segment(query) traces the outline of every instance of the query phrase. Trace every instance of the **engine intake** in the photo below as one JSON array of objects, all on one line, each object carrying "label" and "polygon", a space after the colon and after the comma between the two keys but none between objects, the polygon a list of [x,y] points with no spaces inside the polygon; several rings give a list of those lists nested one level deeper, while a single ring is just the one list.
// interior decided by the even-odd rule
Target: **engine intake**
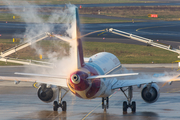
[{"label": "engine intake", "polygon": [[153,83],[151,84],[146,84],[143,88],[141,92],[141,96],[144,101],[148,103],[152,103],[156,102],[160,95],[159,90],[159,88],[157,84]]},{"label": "engine intake", "polygon": [[56,86],[52,86],[48,87],[47,86],[46,84],[41,84],[39,88],[38,87],[38,92],[37,92],[39,99],[43,101],[44,102],[49,103],[47,102],[51,102],[55,100],[57,96],[57,92],[58,88]]}]

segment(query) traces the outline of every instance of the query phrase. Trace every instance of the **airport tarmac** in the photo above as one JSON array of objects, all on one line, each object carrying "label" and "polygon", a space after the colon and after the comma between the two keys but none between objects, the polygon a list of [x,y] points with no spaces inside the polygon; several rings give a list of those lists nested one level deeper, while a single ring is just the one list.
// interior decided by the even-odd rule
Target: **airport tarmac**
[{"label": "airport tarmac", "polygon": [[[32,87],[32,83],[28,83],[22,82],[15,86],[13,82],[0,81],[0,120],[86,120],[117,120],[115,119],[131,120],[180,120],[180,113],[179,115],[180,108],[180,93],[180,85],[178,82],[174,82],[171,86],[167,85],[162,88],[162,84],[158,84],[160,88],[161,95],[157,102],[150,104],[144,102],[141,97],[140,90],[135,85],[133,96],[134,94],[133,101],[136,101],[137,107],[137,112],[133,114],[129,108],[127,115],[122,113],[122,104],[126,99],[123,93],[118,90],[114,93],[110,99],[109,109],[105,112],[101,107],[101,98],[91,99],[93,100],[87,100],[81,99],[73,95],[69,92],[64,99],[67,103],[67,112],[62,112],[60,108],[58,112],[54,112],[52,108],[52,103],[45,103],[39,100],[37,96],[37,89]],[[112,27],[121,30],[135,34],[155,40],[168,40],[179,41],[179,21],[171,22],[173,21],[166,21],[164,22],[158,22],[138,23],[128,23],[106,24],[91,24],[83,25],[84,30],[84,34],[96,30],[103,29],[108,27]],[[141,65],[125,65],[127,71],[140,72],[144,76],[152,75],[156,73],[174,72],[178,69],[176,67],[174,70],[168,64],[168,67],[163,67],[166,65],[158,65],[154,64],[146,65]],[[1,28],[0,30],[1,38],[8,38],[17,37],[12,35],[21,34],[25,31],[26,25],[17,23],[1,23]],[[28,72],[27,68],[21,67],[0,67],[0,75],[14,76],[13,72]],[[102,40],[102,37],[105,37],[109,41],[106,37],[110,35],[106,33],[95,40]],[[97,34],[90,36],[91,37],[97,37]],[[124,42],[128,42],[124,38]],[[175,43],[176,47],[178,47],[177,44]],[[120,38],[118,35],[116,38]],[[117,39],[114,41],[118,41]],[[109,36],[112,37],[113,35]]]},{"label": "airport tarmac", "polygon": [[[129,120],[179,120],[180,118],[179,112],[180,110],[180,102],[179,104],[180,98],[180,87],[178,82],[162,87],[161,88],[162,84],[158,84],[160,87],[161,94],[159,98],[155,103],[151,104],[145,103],[142,99],[140,94],[140,90],[134,85],[133,101],[136,101],[137,107],[137,112],[133,114],[129,108],[127,114],[123,114],[122,109],[122,103],[126,99],[122,92],[118,90],[114,93],[110,99],[110,103],[109,108],[106,112],[101,108],[101,98],[98,98],[90,100],[85,100],[77,97],[73,95],[69,92],[64,99],[67,103],[67,112],[62,112],[60,108],[58,112],[54,112],[52,108],[52,103],[45,103],[39,100],[37,96],[37,90],[32,87],[32,83],[28,83],[22,82],[15,86],[13,82],[0,81],[0,119],[3,120],[86,120],[114,120],[118,119]],[[155,66],[157,67],[152,67],[152,64],[146,65],[145,64],[137,66],[132,64],[130,65],[126,64],[124,69],[128,71],[139,72],[142,74],[146,74],[153,75],[154,73],[175,72],[177,67],[172,70],[169,63],[166,67],[162,67],[162,64]],[[18,72],[24,71],[25,67],[0,67],[0,71],[1,75],[3,74],[12,76],[14,71],[20,71]]]}]

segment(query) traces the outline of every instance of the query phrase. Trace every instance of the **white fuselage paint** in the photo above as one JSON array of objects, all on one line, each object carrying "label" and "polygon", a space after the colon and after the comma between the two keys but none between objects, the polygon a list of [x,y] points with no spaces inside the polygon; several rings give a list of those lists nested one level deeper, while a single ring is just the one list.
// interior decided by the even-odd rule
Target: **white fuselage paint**
[{"label": "white fuselage paint", "polygon": [[[111,73],[113,73],[119,69],[121,68],[121,64],[118,58],[114,55],[110,53],[105,52],[101,52],[101,53],[96,54],[90,57],[88,62],[87,65],[92,66],[93,66],[93,68],[97,71],[99,75],[103,75]],[[114,93],[114,90],[112,90],[112,86],[117,82],[117,79],[115,78],[104,78],[99,80],[101,80],[101,85],[99,90],[95,95],[94,97],[107,97]]]}]

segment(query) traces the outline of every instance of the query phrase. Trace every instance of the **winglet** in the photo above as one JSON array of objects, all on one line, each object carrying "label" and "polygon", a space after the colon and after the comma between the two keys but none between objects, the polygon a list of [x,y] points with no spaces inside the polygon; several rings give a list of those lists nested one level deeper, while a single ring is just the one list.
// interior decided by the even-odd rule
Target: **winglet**
[{"label": "winglet", "polygon": [[169,84],[170,85],[171,85],[173,81],[180,81],[180,77],[179,79],[180,75],[179,73],[178,75],[171,79],[165,82],[162,86],[163,88],[168,82]]}]

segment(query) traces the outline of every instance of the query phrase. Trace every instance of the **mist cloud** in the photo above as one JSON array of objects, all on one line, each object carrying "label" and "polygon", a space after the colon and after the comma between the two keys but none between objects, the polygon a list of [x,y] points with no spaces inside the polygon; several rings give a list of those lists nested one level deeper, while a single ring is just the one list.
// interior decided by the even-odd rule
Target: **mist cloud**
[{"label": "mist cloud", "polygon": [[[8,7],[14,15],[20,16],[20,17],[27,25],[24,35],[25,37],[26,35],[27,40],[30,40],[31,38],[46,32],[50,32],[50,33],[55,31],[55,25],[52,23],[60,23],[62,22],[64,24],[60,24],[58,30],[63,31],[64,31],[64,36],[60,36],[67,40],[72,40],[70,39],[76,38],[75,29],[75,5],[69,4],[66,5],[66,8],[58,9],[48,13],[49,18],[47,16],[45,20],[39,13],[39,11],[40,7],[37,5],[33,5],[29,3],[26,1],[21,1],[21,5],[25,6],[27,7],[23,7],[21,11],[15,7],[13,2],[7,0],[3,0],[3,1]],[[69,56],[62,57],[60,60],[58,56],[62,53],[55,52],[45,51],[41,48],[35,44],[31,46],[35,49],[38,54],[43,54],[47,53],[48,61],[54,63],[55,67],[54,69],[48,70],[48,74],[53,74],[60,75],[64,74],[68,75],[71,71],[73,71],[75,65],[74,58],[76,57],[74,54],[74,49],[76,46],[75,47],[73,43],[74,42],[70,43],[71,47],[70,51]],[[42,75],[43,74],[47,74],[47,70],[41,70]],[[49,38],[49,40],[50,40],[54,38]],[[36,72],[35,68],[34,70],[33,68],[34,72]],[[46,13],[42,13],[45,14],[46,16]]]}]

